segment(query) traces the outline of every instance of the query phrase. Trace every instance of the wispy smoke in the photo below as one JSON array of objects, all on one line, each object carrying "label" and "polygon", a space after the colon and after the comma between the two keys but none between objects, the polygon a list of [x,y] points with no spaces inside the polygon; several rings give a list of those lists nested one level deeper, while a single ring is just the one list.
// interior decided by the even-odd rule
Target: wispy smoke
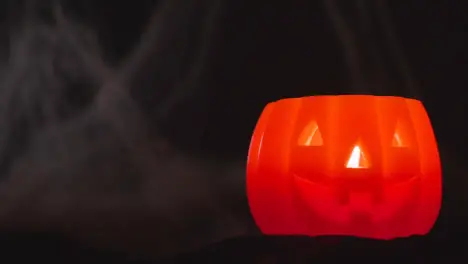
[{"label": "wispy smoke", "polygon": [[[354,93],[374,94],[387,95],[401,87],[398,91],[401,95],[422,100],[422,94],[412,74],[409,64],[401,48],[395,27],[390,14],[390,8],[387,0],[370,1],[364,0],[348,1],[347,5],[341,4],[334,0],[324,0],[324,8],[328,15],[342,46],[344,58],[350,75],[350,84]],[[343,6],[348,7],[352,12],[343,12]],[[347,18],[346,14],[353,14]]]},{"label": "wispy smoke", "polygon": [[196,248],[215,241],[252,232],[252,227],[244,202],[244,165],[242,161],[215,162],[184,153],[173,146],[173,142],[162,136],[159,121],[166,122],[171,119],[171,111],[186,100],[199,86],[209,47],[209,39],[216,33],[215,20],[223,8],[213,1],[193,1],[197,5],[182,1],[165,1],[149,24],[147,32],[128,59],[121,65],[111,65],[102,58],[100,48],[92,29],[68,18],[57,5],[43,1],[44,8],[52,10],[48,21],[42,15],[26,16],[9,35],[9,57],[3,61],[0,86],[0,223],[3,228],[41,229],[66,233],[92,243],[143,252],[158,256]]}]

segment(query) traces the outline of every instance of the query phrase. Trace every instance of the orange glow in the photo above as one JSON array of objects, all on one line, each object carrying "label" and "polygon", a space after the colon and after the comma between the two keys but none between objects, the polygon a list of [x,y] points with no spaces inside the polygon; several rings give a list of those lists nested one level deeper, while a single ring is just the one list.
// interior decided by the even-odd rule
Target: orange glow
[{"label": "orange glow", "polygon": [[393,136],[392,142],[392,146],[397,147],[406,147],[406,145],[403,140],[402,137],[401,135],[400,137],[401,132],[400,132],[402,128],[401,127],[400,122],[398,122]]},{"label": "orange glow", "polygon": [[356,168],[354,169],[361,168],[368,168],[369,166],[369,164],[367,160],[363,154],[359,146],[357,145],[355,145],[350,155],[346,165],[346,168]]},{"label": "orange glow", "polygon": [[320,146],[324,143],[323,142],[322,136],[317,124],[315,121],[313,121],[307,125],[301,134],[298,140],[298,144],[300,145],[307,146]]},{"label": "orange glow", "polygon": [[348,235],[384,239],[428,233],[437,218],[441,203],[441,169],[436,140],[429,119],[421,102],[411,99],[387,96],[353,95],[317,96],[287,99],[268,104],[259,119],[251,140],[247,168],[247,193],[252,214],[258,226],[265,234],[288,235]]}]

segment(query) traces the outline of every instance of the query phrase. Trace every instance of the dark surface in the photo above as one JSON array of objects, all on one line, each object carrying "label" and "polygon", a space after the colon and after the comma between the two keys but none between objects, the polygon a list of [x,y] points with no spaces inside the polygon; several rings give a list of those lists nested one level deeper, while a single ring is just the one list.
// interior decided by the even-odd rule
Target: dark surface
[{"label": "dark surface", "polygon": [[202,250],[193,253],[181,255],[175,258],[155,260],[129,256],[115,251],[94,249],[60,236],[54,236],[50,234],[29,234],[8,232],[2,234],[0,241],[2,248],[2,258],[11,260],[7,263],[22,263],[33,260],[38,260],[50,263],[142,263],[254,263],[340,263],[344,261],[390,263],[458,263],[466,259],[465,247],[462,243],[448,240],[444,241],[435,241],[427,238],[415,237],[395,240],[391,242],[344,237],[323,237],[314,239],[303,237],[243,237],[229,240],[209,246]]}]

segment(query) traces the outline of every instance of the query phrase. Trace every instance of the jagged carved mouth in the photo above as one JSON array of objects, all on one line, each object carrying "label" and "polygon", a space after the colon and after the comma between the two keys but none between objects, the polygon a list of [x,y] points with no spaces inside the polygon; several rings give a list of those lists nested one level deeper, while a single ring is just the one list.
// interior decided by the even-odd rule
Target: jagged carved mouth
[{"label": "jagged carved mouth", "polygon": [[[339,188],[330,184],[316,183],[303,177],[293,174],[294,184],[299,197],[306,206],[305,210],[311,210],[321,217],[339,224],[349,223],[355,216],[366,217],[371,223],[384,222],[390,219],[402,209],[408,206],[408,204],[414,203],[414,199],[412,199],[414,187],[416,183],[416,177],[413,177],[406,181],[395,184],[384,186],[378,190],[380,193],[369,191],[362,192]],[[379,195],[378,199],[375,195]]]}]

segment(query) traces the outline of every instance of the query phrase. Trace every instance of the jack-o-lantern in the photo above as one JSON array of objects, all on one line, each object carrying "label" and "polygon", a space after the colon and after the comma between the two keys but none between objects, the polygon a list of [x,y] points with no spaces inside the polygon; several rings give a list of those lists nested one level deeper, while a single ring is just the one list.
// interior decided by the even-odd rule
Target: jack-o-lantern
[{"label": "jack-o-lantern", "polygon": [[427,234],[436,221],[440,209],[442,188],[441,169],[436,140],[427,114],[421,102],[413,99],[387,96],[355,95],[317,96],[279,100],[266,106],[255,128],[249,151],[247,173],[247,193],[252,214],[259,228],[266,234],[291,235],[348,235],[381,239]]}]

